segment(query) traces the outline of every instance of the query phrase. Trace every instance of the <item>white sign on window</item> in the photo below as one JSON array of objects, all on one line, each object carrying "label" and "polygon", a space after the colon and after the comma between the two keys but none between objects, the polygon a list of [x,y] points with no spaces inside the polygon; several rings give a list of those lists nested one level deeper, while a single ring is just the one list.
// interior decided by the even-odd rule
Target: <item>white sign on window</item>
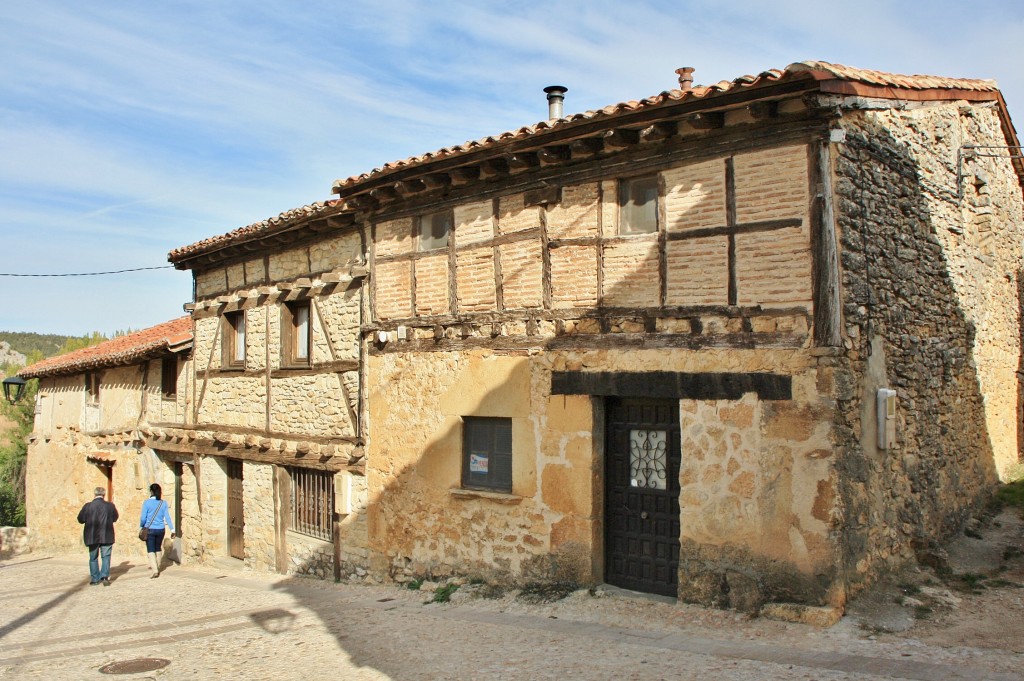
[{"label": "white sign on window", "polygon": [[470,453],[470,473],[481,473],[486,474],[488,471],[488,458],[487,454]]}]

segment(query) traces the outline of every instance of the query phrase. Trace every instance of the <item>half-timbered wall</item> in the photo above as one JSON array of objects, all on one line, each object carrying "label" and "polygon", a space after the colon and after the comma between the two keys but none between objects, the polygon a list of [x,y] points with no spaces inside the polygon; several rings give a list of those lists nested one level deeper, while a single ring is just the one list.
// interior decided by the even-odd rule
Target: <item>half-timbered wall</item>
[{"label": "half-timbered wall", "polygon": [[449,248],[418,252],[417,217],[388,220],[374,224],[374,312],[379,320],[402,320],[443,315],[465,315],[520,310],[589,310],[600,307],[649,309],[712,306],[812,309],[810,236],[808,214],[808,151],[806,145],[794,145],[670,167],[656,174],[660,185],[658,229],[650,234],[620,235],[618,185],[615,178],[561,187],[558,200],[531,204],[523,193],[455,206],[454,229]]}]

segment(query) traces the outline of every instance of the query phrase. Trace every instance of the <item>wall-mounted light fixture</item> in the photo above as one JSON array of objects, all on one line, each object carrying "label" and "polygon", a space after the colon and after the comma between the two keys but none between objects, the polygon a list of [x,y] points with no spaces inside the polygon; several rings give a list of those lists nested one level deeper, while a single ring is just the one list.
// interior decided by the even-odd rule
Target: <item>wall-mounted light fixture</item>
[{"label": "wall-mounted light fixture", "polygon": [[21,398],[24,393],[26,385],[26,381],[16,375],[6,378],[2,381],[4,397],[9,403],[14,404]]}]

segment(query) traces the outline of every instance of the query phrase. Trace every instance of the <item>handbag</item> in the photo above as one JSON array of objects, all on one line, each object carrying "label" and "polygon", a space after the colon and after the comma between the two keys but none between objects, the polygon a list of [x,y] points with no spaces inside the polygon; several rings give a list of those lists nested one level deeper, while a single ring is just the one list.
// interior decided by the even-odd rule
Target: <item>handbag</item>
[{"label": "handbag", "polygon": [[140,528],[139,533],[139,539],[143,541],[147,541],[149,530],[150,525],[154,522],[156,516],[160,513],[165,502],[161,502],[157,509],[153,514],[147,523],[144,527]]}]

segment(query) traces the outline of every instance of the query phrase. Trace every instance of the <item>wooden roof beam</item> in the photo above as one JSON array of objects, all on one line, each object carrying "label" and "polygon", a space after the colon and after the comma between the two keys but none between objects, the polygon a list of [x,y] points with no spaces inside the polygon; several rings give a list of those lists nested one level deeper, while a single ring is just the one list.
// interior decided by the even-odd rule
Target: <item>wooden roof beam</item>
[{"label": "wooden roof beam", "polygon": [[577,160],[589,159],[594,157],[602,151],[604,147],[601,137],[594,137],[592,138],[585,138],[576,140],[570,144],[570,155],[572,159]]},{"label": "wooden roof beam", "polygon": [[528,152],[519,152],[521,153],[512,154],[506,157],[510,172],[514,174],[525,172],[533,169],[539,167],[540,162],[536,153]]},{"label": "wooden roof beam", "polygon": [[496,179],[509,174],[509,166],[507,160],[503,158],[497,158],[483,162],[480,167],[480,178],[484,180]]},{"label": "wooden roof beam", "polygon": [[427,186],[423,180],[414,178],[409,180],[396,182],[394,185],[394,189],[401,197],[406,198],[420,193],[426,190]]},{"label": "wooden roof beam", "polygon": [[694,114],[688,118],[688,122],[696,129],[701,130],[707,130],[718,129],[724,127],[724,121],[725,117],[723,112],[704,112]]},{"label": "wooden roof beam", "polygon": [[357,210],[371,210],[378,207],[379,203],[372,197],[368,194],[359,194],[345,199],[346,204]]},{"label": "wooden roof beam", "polygon": [[571,158],[571,152],[569,147],[564,145],[552,145],[554,146],[545,147],[538,151],[538,158],[542,167],[547,167],[557,165],[563,163]]},{"label": "wooden roof beam", "polygon": [[620,150],[630,147],[639,143],[640,139],[640,131],[629,129],[616,129],[606,131],[602,136],[605,148],[609,150]]},{"label": "wooden roof beam", "polygon": [[468,184],[480,178],[480,166],[468,166],[453,169],[450,173],[452,186],[460,186]]},{"label": "wooden roof beam", "polygon": [[748,104],[746,108],[754,120],[763,120],[777,117],[778,113],[778,101],[760,101]]},{"label": "wooden roof beam", "polygon": [[400,197],[394,187],[395,186],[382,186],[370,190],[370,196],[379,202],[383,203],[392,201]]},{"label": "wooden roof beam", "polygon": [[640,139],[644,142],[654,142],[664,140],[678,134],[678,124],[673,121],[662,121],[653,124],[643,129],[640,133]]},{"label": "wooden roof beam", "polygon": [[436,173],[427,175],[421,178],[426,190],[429,191],[445,188],[451,184],[452,179],[450,175],[446,173]]}]

